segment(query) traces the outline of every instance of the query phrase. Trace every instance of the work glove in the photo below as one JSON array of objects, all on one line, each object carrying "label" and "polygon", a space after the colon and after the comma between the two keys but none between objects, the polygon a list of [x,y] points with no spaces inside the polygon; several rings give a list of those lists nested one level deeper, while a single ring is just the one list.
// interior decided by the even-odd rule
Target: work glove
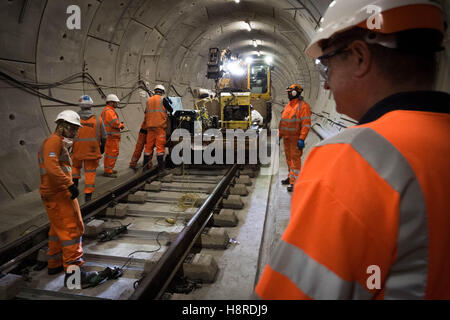
[{"label": "work glove", "polygon": [[299,138],[298,145],[298,149],[300,149],[300,150],[304,148],[305,147],[305,143],[304,140],[300,139]]},{"label": "work glove", "polygon": [[75,184],[72,184],[69,188],[69,190],[72,196],[71,197],[72,200],[78,197],[79,193],[79,191]]},{"label": "work glove", "polygon": [[100,144],[100,150],[101,154],[104,154],[105,148],[105,144],[101,143],[103,144]]},{"label": "work glove", "polygon": [[119,129],[122,130],[124,129],[124,125],[123,122],[120,122]]}]

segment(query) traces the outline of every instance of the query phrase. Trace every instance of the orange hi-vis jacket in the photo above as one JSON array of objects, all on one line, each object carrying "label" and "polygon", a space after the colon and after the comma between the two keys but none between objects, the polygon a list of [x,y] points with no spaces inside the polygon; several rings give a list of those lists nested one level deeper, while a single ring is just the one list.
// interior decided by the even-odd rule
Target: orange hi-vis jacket
[{"label": "orange hi-vis jacket", "polygon": [[100,159],[102,156],[100,152],[100,147],[102,135],[101,129],[103,124],[102,120],[93,115],[88,119],[81,118],[81,126],[83,127],[79,128],[78,135],[74,140],[72,156],[72,160],[89,160]]},{"label": "orange hi-vis jacket", "polygon": [[147,100],[147,107],[145,111],[145,124],[146,128],[167,128],[167,116],[166,109],[163,104],[163,100],[162,96],[155,94]]},{"label": "orange hi-vis jacket", "polygon": [[54,133],[44,141],[38,153],[38,157],[41,179],[41,183],[39,189],[41,196],[52,195],[68,189],[73,184],[72,177],[72,168],[71,170],[72,162],[69,153],[66,147],[64,147],[63,141],[63,137],[55,133]]},{"label": "orange hi-vis jacket", "polygon": [[300,139],[305,140],[308,134],[311,127],[311,112],[309,104],[302,100],[296,99],[292,99],[286,106],[283,111],[281,119],[279,125],[279,137],[295,137],[297,141]]},{"label": "orange hi-vis jacket", "polygon": [[450,178],[450,94],[438,92],[410,92],[392,95],[378,103],[361,119],[360,124],[322,142],[311,151],[294,188],[290,222],[270,262],[265,268],[255,291],[258,297],[265,299],[450,299],[450,198],[449,194]]},{"label": "orange hi-vis jacket", "polygon": [[103,122],[109,138],[112,138],[120,140],[121,136],[120,135],[120,129],[124,128],[123,127],[123,124],[119,121],[119,117],[113,106],[107,105],[103,110],[101,115],[101,119]]}]

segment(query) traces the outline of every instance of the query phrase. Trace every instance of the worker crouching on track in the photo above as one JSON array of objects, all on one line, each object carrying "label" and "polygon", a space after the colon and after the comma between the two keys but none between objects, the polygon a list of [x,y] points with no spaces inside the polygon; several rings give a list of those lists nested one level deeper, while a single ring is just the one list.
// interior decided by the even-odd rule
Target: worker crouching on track
[{"label": "worker crouching on track", "polygon": [[107,132],[107,137],[104,156],[104,177],[117,178],[117,172],[114,167],[119,155],[119,146],[121,138],[120,131],[124,129],[124,124],[119,121],[119,117],[114,108],[117,108],[120,101],[117,96],[113,94],[109,94],[106,100],[107,106],[102,110],[101,118],[103,122]]},{"label": "worker crouching on track", "polygon": [[145,126],[147,130],[147,137],[144,154],[144,169],[150,163],[153,155],[153,149],[156,145],[158,168],[161,172],[165,167],[164,160],[166,137],[167,119],[168,121],[167,111],[172,115],[173,109],[168,98],[163,97],[165,90],[164,86],[160,85],[156,85],[154,89],[154,95],[147,100],[147,107],[145,111]]},{"label": "worker crouching on track", "polygon": [[[256,294],[262,299],[450,299],[450,217],[449,213],[450,157],[450,94],[432,90],[437,73],[436,52],[441,50],[444,36],[444,13],[435,1],[401,0],[361,0],[357,1],[335,0],[324,15],[323,22],[305,53],[316,60],[325,81],[325,88],[333,93],[337,111],[359,121],[359,125],[349,128],[317,145],[310,152],[295,187],[289,224],[262,275],[256,288]],[[379,26],[375,26],[370,6],[377,6]]]},{"label": "worker crouching on track", "polygon": [[77,197],[80,193],[72,180],[71,168],[72,164],[68,149],[71,145],[81,125],[79,116],[75,111],[65,110],[58,115],[55,121],[57,125],[55,132],[44,141],[38,153],[38,158],[41,177],[41,183],[39,189],[43,203],[47,212],[50,223],[48,250],[48,274],[53,275],[62,271],[73,265],[80,267],[81,285],[85,285],[92,277],[96,276],[97,272],[87,272],[81,268],[83,262],[82,236],[84,232],[84,226]]},{"label": "worker crouching on track", "polygon": [[99,164],[99,160],[104,152],[106,140],[106,132],[101,118],[94,115],[91,110],[91,106],[93,105],[93,101],[89,95],[84,95],[79,99],[81,110],[79,113],[82,127],[78,130],[78,135],[74,140],[72,156],[73,165],[72,167],[73,181],[78,188],[78,182],[81,177],[81,169],[84,163],[85,181],[85,186],[84,190],[85,196],[85,202],[90,201],[95,188],[96,170]]},{"label": "worker crouching on track", "polygon": [[284,149],[289,172],[288,178],[282,181],[282,184],[289,185],[287,188],[288,192],[292,192],[293,188],[301,169],[301,158],[305,145],[305,141],[311,127],[311,112],[309,104],[304,101],[301,95],[303,91],[302,87],[298,84],[294,84],[287,88],[288,97],[290,101],[284,108],[279,125],[279,137],[284,139]]}]

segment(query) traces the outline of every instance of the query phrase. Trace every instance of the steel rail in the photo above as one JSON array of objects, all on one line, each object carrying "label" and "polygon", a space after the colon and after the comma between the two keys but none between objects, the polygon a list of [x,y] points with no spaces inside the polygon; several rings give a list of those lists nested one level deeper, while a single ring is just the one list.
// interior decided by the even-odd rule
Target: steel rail
[{"label": "steel rail", "polygon": [[130,300],[152,299],[158,299],[162,296],[175,275],[194,244],[209,221],[213,213],[213,210],[234,176],[238,168],[237,163],[230,168],[226,174],[217,185],[213,191],[186,226],[172,243],[146,277],[141,282],[139,286],[130,298]]},{"label": "steel rail", "polygon": [[[10,271],[21,262],[47,244],[48,240],[47,239],[49,227],[49,223],[48,223],[24,236],[1,248],[0,249],[0,271],[5,273]],[[87,221],[107,208],[113,201],[119,201],[128,195],[131,190],[146,183],[146,180],[157,173],[156,167],[144,172],[140,175],[124,182],[115,187],[100,197],[82,205],[80,208],[84,221]]]}]

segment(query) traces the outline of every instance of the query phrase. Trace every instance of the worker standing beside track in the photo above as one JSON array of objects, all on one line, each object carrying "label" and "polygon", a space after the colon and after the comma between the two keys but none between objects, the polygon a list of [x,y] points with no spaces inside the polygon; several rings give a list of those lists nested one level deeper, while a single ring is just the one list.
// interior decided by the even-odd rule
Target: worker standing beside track
[{"label": "worker standing beside track", "polygon": [[119,117],[114,108],[117,108],[120,101],[117,96],[113,94],[109,94],[106,100],[107,106],[102,110],[101,118],[105,126],[107,133],[107,139],[105,148],[104,161],[104,176],[106,177],[117,178],[117,171],[113,169],[118,158],[119,152],[119,146],[121,138],[120,131],[124,129],[124,124],[119,121]]},{"label": "worker standing beside track", "polygon": [[288,192],[292,192],[293,188],[301,169],[301,158],[305,145],[305,141],[311,127],[311,112],[309,104],[304,101],[301,95],[303,91],[302,87],[298,84],[293,84],[286,89],[290,101],[284,108],[279,125],[279,137],[284,139],[284,149],[289,172],[288,178],[282,181],[282,184],[290,185],[287,188]]},{"label": "worker standing beside track", "polygon": [[[335,0],[327,10],[321,27],[306,50],[307,54],[316,59],[325,80],[325,89],[332,90],[338,112],[358,120],[359,124],[323,141],[310,152],[295,187],[293,196],[290,222],[270,262],[266,267],[255,290],[258,297],[265,299],[450,299],[450,216],[447,211],[450,206],[449,188],[450,182],[450,97],[448,93],[433,91],[433,83],[437,73],[436,52],[441,50],[444,36],[443,10],[433,1],[401,0],[363,0],[357,1]],[[380,10],[374,18],[370,6]]]},{"label": "worker standing beside track", "polygon": [[84,231],[84,226],[77,197],[80,193],[72,180],[71,168],[72,164],[68,150],[81,125],[79,115],[71,110],[65,110],[58,115],[55,121],[57,125],[55,132],[44,141],[38,153],[38,159],[41,177],[41,181],[39,189],[43,203],[47,212],[50,223],[48,246],[48,274],[53,275],[65,270],[72,265],[80,267],[81,274],[81,285],[88,283],[91,278],[98,274],[94,272],[87,272],[81,268],[84,263],[83,257],[82,238]]},{"label": "worker standing beside track", "polygon": [[100,157],[104,152],[106,140],[106,133],[103,121],[92,113],[91,108],[93,101],[89,95],[84,95],[79,99],[81,111],[79,112],[82,127],[78,130],[78,135],[74,140],[72,156],[73,165],[72,167],[73,181],[78,188],[78,182],[81,177],[81,169],[84,162],[85,182],[85,186],[84,190],[85,196],[85,202],[91,200],[95,187],[96,170],[98,166]]},{"label": "worker standing beside track", "polygon": [[167,120],[168,120],[167,112],[172,113],[173,109],[169,99],[163,96],[165,93],[165,88],[161,85],[156,85],[154,89],[154,95],[147,100],[147,107],[145,111],[145,126],[147,130],[147,137],[144,154],[144,168],[151,161],[153,154],[153,148],[156,147],[158,166],[159,170],[163,170],[165,166],[164,163],[164,159],[166,139]]}]

